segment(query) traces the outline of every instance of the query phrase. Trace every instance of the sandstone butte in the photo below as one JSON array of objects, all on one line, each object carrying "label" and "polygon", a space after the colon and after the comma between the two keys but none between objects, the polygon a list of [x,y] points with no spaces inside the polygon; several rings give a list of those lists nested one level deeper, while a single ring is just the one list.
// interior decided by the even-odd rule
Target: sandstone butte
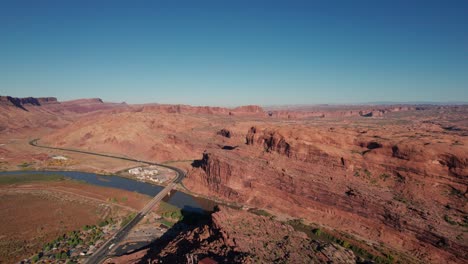
[{"label": "sandstone butte", "polygon": [[[43,144],[119,154],[155,161],[179,161],[178,165],[189,172],[183,184],[193,193],[266,210],[280,219],[299,219],[327,230],[339,236],[344,234],[370,248],[381,246],[399,254],[411,262],[446,263],[468,263],[467,215],[468,169],[468,106],[399,105],[379,106],[312,106],[269,108],[265,109],[255,106],[232,108],[179,105],[107,103],[99,99],[86,99],[59,103],[55,98],[13,98],[1,96],[0,101],[0,123],[1,139],[21,138],[26,139],[40,137]],[[315,253],[310,256],[311,261],[321,261],[331,254],[320,251],[314,241],[278,222],[265,217],[245,216],[246,212],[224,208],[213,214],[211,223],[180,235],[167,243],[166,247],[152,250],[152,258],[171,259],[170,253],[199,254],[213,247],[232,261],[245,261],[255,256],[266,262],[271,261],[271,252],[292,263],[308,250]],[[7,169],[12,169],[16,163],[27,158],[32,159],[41,155],[38,149],[19,152],[5,144],[0,150]],[[354,258],[351,251],[332,244],[336,257],[331,259],[341,263]],[[267,250],[256,250],[247,234],[253,234],[265,240]],[[244,217],[248,228],[238,230]],[[273,229],[278,230],[277,234],[265,232]],[[284,246],[272,246],[271,241]],[[39,168],[42,162],[38,159],[36,164]]]}]

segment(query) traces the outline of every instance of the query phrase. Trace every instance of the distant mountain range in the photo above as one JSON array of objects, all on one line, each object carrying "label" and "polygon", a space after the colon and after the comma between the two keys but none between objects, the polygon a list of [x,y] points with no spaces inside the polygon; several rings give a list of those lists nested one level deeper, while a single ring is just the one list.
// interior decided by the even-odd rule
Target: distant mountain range
[{"label": "distant mountain range", "polygon": [[330,107],[351,106],[360,106],[383,105],[433,105],[437,106],[448,105],[468,105],[468,102],[459,101],[441,102],[419,101],[398,102],[390,101],[377,101],[373,102],[351,103],[341,103],[319,104],[284,104],[264,105],[261,106],[267,109],[286,108],[316,107]]},{"label": "distant mountain range", "polygon": [[459,101],[439,102],[419,101],[400,102],[384,101],[375,101],[377,102],[372,102],[362,103],[360,104],[367,105],[464,105],[468,104],[468,102]]}]

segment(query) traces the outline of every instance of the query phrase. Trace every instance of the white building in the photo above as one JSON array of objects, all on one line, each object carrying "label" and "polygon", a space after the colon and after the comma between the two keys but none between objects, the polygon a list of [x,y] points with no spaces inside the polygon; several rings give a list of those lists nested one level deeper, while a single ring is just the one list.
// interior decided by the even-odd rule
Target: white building
[{"label": "white building", "polygon": [[56,155],[52,157],[52,159],[59,160],[67,160],[69,159],[64,156],[58,155]]},{"label": "white building", "polygon": [[131,174],[139,176],[153,176],[158,174],[159,173],[155,166],[150,166],[148,167],[139,167],[130,169],[127,171]]}]

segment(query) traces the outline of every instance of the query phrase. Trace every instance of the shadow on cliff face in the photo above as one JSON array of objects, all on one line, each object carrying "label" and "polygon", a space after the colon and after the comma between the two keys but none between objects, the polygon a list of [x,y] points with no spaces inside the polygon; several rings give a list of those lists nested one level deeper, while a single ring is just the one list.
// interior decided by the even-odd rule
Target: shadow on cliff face
[{"label": "shadow on cliff face", "polygon": [[202,166],[203,162],[203,160],[199,159],[201,160],[194,160],[191,164],[192,167],[195,168],[200,168]]},{"label": "shadow on cliff face", "polygon": [[[193,256],[189,254],[192,249],[200,246],[198,241],[194,239],[189,243],[187,239],[180,241],[175,245],[171,245],[172,241],[183,234],[191,234],[194,229],[211,224],[211,212],[204,211],[204,212],[197,211],[196,209],[186,205],[181,211],[183,218],[172,226],[166,233],[143,249],[149,249],[144,257],[138,262],[142,264],[155,263],[188,263],[191,257],[193,261]],[[193,262],[198,264],[198,261]],[[163,254],[169,252],[169,254]]]},{"label": "shadow on cliff face", "polygon": [[205,258],[209,258],[217,263],[243,263],[247,253],[236,252],[224,243],[223,234],[214,223],[212,218],[212,214],[218,211],[218,207],[215,208],[214,212],[208,212],[198,213],[188,206],[182,210],[183,220],[179,221],[160,238],[152,243],[147,248],[148,250],[145,256],[140,259],[139,263],[143,264],[154,263],[197,263]]}]

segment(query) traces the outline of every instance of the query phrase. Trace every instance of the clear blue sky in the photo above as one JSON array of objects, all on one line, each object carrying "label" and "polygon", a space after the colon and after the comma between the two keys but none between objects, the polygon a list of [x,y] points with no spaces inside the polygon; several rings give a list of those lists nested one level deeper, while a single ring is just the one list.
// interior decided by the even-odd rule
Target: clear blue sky
[{"label": "clear blue sky", "polygon": [[378,101],[468,101],[468,1],[373,1],[240,1],[90,1],[0,0],[0,94],[16,96],[55,96],[62,100],[93,97],[100,97],[107,101],[138,103],[151,102],[208,105],[352,103]]}]

